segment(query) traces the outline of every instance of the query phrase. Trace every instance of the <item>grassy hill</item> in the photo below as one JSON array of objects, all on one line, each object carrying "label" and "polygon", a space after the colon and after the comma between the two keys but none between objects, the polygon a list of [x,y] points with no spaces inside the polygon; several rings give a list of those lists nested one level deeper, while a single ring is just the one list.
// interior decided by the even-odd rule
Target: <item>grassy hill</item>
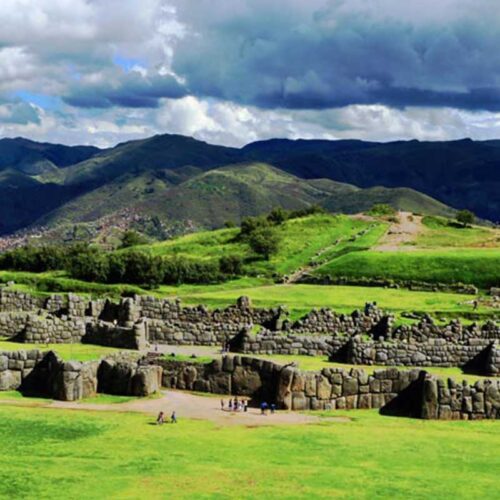
[{"label": "grassy hill", "polygon": [[417,209],[422,212],[435,215],[448,215],[453,212],[450,208],[426,196],[409,189],[395,189],[377,188],[363,189],[326,179],[304,180],[264,163],[253,162],[230,165],[205,171],[196,167],[185,167],[174,171],[166,169],[150,170],[135,174],[128,173],[72,200],[40,219],[41,224],[54,226],[70,222],[77,223],[94,221],[119,211],[127,210],[131,213],[158,217],[167,225],[181,221],[190,225],[197,230],[219,228],[228,220],[239,223],[243,217],[268,213],[272,208],[279,206],[289,209],[299,209],[315,204],[323,206],[330,212],[354,213],[369,209],[374,203],[387,203],[401,209]]},{"label": "grassy hill", "polygon": [[240,157],[238,150],[221,146],[211,145],[193,138],[177,135],[158,135],[142,140],[132,141],[120,144],[85,161],[73,165],[62,172],[61,180],[66,184],[72,185],[85,183],[94,186],[100,186],[126,173],[132,173],[136,175],[146,171],[166,169],[178,169],[185,166],[194,166],[206,169],[238,161]]},{"label": "grassy hill", "polygon": [[243,150],[247,156],[260,161],[264,160],[302,178],[328,178],[365,188],[377,186],[413,188],[455,208],[469,208],[482,217],[497,221],[500,217],[500,149],[497,141],[473,141],[469,139],[455,141],[427,142],[414,140],[380,143],[348,140],[344,141],[298,140],[273,139],[247,145]]},{"label": "grassy hill", "polygon": [[421,281],[435,283],[462,283],[473,284],[483,289],[500,284],[500,248],[482,249],[453,249],[439,248],[425,250],[381,252],[371,250],[352,253],[338,257],[317,269],[313,274],[320,276],[378,279],[391,279],[399,281]]},{"label": "grassy hill", "polygon": [[[476,142],[467,140],[443,142],[400,141],[386,144],[359,141],[275,140],[254,143],[240,149],[219,146],[177,135],[160,135],[145,139],[126,142],[106,150],[83,146],[66,146],[38,143],[19,138],[0,140],[0,171],[9,171],[8,189],[0,179],[3,217],[0,232],[8,233],[18,229],[48,224],[93,222],[131,207],[135,216],[159,216],[166,225],[179,220],[188,221],[195,229],[219,227],[228,217],[238,221],[242,216],[265,212],[275,205],[296,208],[312,202],[321,204],[330,211],[352,213],[366,210],[374,203],[388,203],[398,209],[433,215],[449,216],[453,213],[448,206],[473,209],[480,216],[496,220],[500,211],[500,171],[500,149],[495,141]],[[238,166],[253,165],[258,171],[264,165],[272,165],[276,173],[247,173]],[[34,198],[40,203],[29,203]]]},{"label": "grassy hill", "polygon": [[268,276],[275,274],[289,274],[304,266],[308,265],[317,258],[319,254],[328,252],[337,246],[339,240],[348,240],[363,231],[367,231],[364,237],[368,238],[373,234],[378,239],[386,229],[388,225],[382,222],[371,222],[342,215],[314,215],[308,217],[293,219],[287,221],[277,228],[281,242],[277,254],[271,257],[270,262],[259,259],[251,250],[248,244],[236,239],[240,229],[227,229],[196,233],[160,243],[133,248],[146,251],[155,255],[170,256],[177,256],[200,260],[217,260],[224,255],[238,255],[246,260],[245,269],[248,273],[253,275],[264,274]]}]

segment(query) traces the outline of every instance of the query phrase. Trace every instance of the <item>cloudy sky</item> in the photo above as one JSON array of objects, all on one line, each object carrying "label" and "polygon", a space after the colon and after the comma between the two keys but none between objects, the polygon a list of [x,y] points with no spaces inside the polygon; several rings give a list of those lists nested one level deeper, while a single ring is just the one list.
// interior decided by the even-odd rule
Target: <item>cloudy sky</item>
[{"label": "cloudy sky", "polygon": [[126,140],[162,133],[181,133],[216,143],[238,146],[255,140],[276,137],[359,138],[385,141],[412,138],[435,140],[469,137],[480,139],[500,138],[500,16],[496,0],[0,0],[0,137],[22,136],[53,142],[107,146]]}]

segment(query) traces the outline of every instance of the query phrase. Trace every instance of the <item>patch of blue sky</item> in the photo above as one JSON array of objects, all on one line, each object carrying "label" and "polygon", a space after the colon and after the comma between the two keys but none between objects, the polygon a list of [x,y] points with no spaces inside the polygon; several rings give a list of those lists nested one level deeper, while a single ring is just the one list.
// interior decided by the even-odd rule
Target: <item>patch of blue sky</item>
[{"label": "patch of blue sky", "polygon": [[20,90],[15,92],[14,96],[22,100],[36,105],[44,109],[49,110],[56,110],[60,108],[62,104],[60,98],[43,94],[36,93]]},{"label": "patch of blue sky", "polygon": [[123,56],[121,56],[117,54],[113,57],[113,61],[114,63],[122,68],[126,71],[131,71],[134,67],[135,66],[144,66],[144,64],[141,60],[132,58],[127,58]]}]

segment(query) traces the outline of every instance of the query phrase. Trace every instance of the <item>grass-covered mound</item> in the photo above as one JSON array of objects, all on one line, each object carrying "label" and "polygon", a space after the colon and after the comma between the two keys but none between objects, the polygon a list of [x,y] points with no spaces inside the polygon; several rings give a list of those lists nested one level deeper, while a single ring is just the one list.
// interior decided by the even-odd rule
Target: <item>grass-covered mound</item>
[{"label": "grass-covered mound", "polygon": [[200,286],[162,287],[163,294],[181,297],[183,303],[196,304],[202,303],[212,307],[223,307],[234,303],[237,298],[243,295],[251,297],[254,306],[265,307],[276,307],[284,303],[290,311],[293,318],[297,318],[315,308],[329,307],[339,312],[349,314],[355,309],[362,309],[367,301],[375,301],[380,308],[398,314],[405,312],[427,313],[440,317],[468,317],[472,312],[475,316],[487,318],[499,312],[480,303],[478,309],[474,311],[472,306],[473,296],[455,293],[416,291],[404,289],[391,289],[378,287],[333,286],[323,285],[279,285],[261,284],[247,280],[219,286]]},{"label": "grass-covered mound", "polygon": [[483,289],[500,284],[500,248],[482,249],[452,249],[440,248],[436,249],[386,252],[378,251],[368,251],[352,253],[340,257],[317,269],[315,273],[319,276],[342,277],[376,279],[392,279],[398,281],[409,281],[452,284],[457,283],[473,284]]},{"label": "grass-covered mound", "polygon": [[363,230],[368,232],[356,242],[358,246],[369,247],[380,238],[387,228],[387,224],[382,222],[370,222],[342,215],[317,214],[288,220],[276,227],[280,242],[276,253],[267,262],[254,254],[248,244],[238,237],[240,228],[235,228],[196,233],[155,244],[135,247],[135,250],[143,250],[157,256],[171,257],[175,256],[189,259],[216,260],[225,255],[238,255],[245,261],[244,270],[249,274],[288,274],[303,266],[307,265],[321,254],[323,259],[333,255],[345,246],[356,244],[351,239]]},{"label": "grass-covered mound", "polygon": [[426,247],[430,248],[443,247],[496,247],[500,247],[500,232],[487,227],[475,226],[462,227],[458,222],[446,218],[434,216],[426,216],[422,218],[424,230],[417,238],[415,244],[419,247]]},{"label": "grass-covered mound", "polygon": [[330,498],[335,496],[349,498],[490,498],[500,489],[499,469],[500,421],[440,422],[383,417],[370,410],[345,412],[349,422],[327,421],[320,425],[306,425],[249,428],[242,426],[221,427],[205,421],[185,420],[181,414],[177,425],[153,426],[154,416],[130,413],[70,411],[0,405],[0,439],[2,446],[0,477],[0,498],[212,498],[253,498],[261,496],[273,498]]}]

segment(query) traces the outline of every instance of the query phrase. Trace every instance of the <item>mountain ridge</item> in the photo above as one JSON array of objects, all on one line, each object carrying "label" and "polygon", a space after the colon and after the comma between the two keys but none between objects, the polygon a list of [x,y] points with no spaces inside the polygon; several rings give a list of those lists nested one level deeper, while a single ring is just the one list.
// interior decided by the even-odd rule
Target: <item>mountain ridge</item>
[{"label": "mountain ridge", "polygon": [[[89,221],[120,209],[128,202],[139,210],[153,211],[156,205],[160,216],[189,218],[189,213],[183,214],[175,207],[169,207],[167,203],[184,205],[186,211],[200,211],[182,197],[189,196],[206,200],[210,198],[229,207],[228,218],[254,214],[256,208],[249,209],[251,203],[265,211],[271,202],[278,204],[314,203],[304,194],[327,180],[335,182],[343,197],[327,201],[323,196],[319,201],[330,210],[361,211],[374,199],[386,200],[402,210],[411,207],[416,211],[429,210],[435,214],[451,214],[454,209],[469,208],[481,217],[500,220],[500,141],[473,141],[469,139],[436,142],[416,141],[369,142],[356,139],[342,140],[273,139],[250,143],[241,148],[214,145],[191,137],[173,134],[163,134],[121,143],[112,148],[101,149],[90,146],[66,146],[21,139],[0,139],[0,194],[4,210],[0,225],[0,232],[7,233],[28,227],[55,222],[66,211],[65,222]],[[274,187],[275,192],[264,195],[253,186],[241,181],[236,189],[234,165],[263,164],[295,177],[294,182]],[[242,196],[241,202],[201,193],[186,182],[207,173],[213,191],[215,179],[232,184],[229,196]],[[232,179],[221,176],[220,168],[232,167]],[[24,202],[28,196],[38,198],[33,202]],[[301,191],[293,203],[294,189]],[[213,217],[219,223],[220,215]],[[207,213],[215,213],[211,207]]]}]

